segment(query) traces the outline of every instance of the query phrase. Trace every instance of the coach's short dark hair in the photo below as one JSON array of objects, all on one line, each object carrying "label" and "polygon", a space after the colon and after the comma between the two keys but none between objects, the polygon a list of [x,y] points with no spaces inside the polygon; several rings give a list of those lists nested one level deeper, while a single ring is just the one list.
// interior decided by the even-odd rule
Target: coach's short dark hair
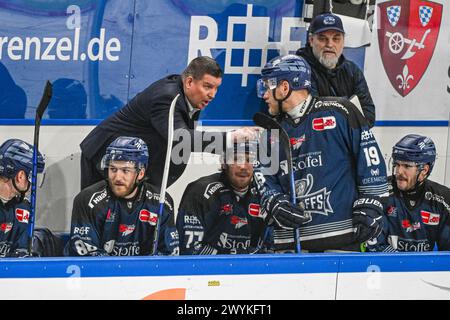
[{"label": "coach's short dark hair", "polygon": [[223,72],[221,68],[217,62],[213,59],[209,57],[205,56],[201,56],[192,60],[184,71],[183,70],[182,76],[183,80],[190,76],[197,80],[202,79],[205,74],[207,74],[217,78],[222,78]]}]

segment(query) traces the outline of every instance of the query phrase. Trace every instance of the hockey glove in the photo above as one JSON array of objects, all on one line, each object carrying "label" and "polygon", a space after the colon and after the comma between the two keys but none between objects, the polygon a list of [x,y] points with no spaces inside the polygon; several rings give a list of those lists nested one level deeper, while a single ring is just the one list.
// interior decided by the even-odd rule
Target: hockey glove
[{"label": "hockey glove", "polygon": [[381,234],[382,230],[382,217],[383,207],[381,203],[377,200],[372,198],[361,198],[356,200],[353,207],[353,213],[352,222],[354,229],[354,234],[356,242],[364,242],[371,239],[376,238]]},{"label": "hockey glove", "polygon": [[273,195],[271,199],[268,201],[269,205],[267,209],[269,213],[269,225],[272,219],[279,227],[286,229],[293,229],[298,228],[312,219],[310,213],[304,211],[303,206],[297,206],[291,203],[288,196],[283,194],[279,194],[277,195]]}]

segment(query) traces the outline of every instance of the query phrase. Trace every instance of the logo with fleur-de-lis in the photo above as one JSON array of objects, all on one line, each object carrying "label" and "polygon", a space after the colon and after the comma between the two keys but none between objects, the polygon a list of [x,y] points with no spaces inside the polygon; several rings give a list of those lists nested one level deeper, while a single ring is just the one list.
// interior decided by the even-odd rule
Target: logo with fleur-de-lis
[{"label": "logo with fleur-de-lis", "polygon": [[404,0],[392,0],[376,5],[379,11],[380,23],[378,30],[378,41],[380,53],[386,73],[393,87],[400,95],[404,97],[410,93],[418,84],[427,69],[432,57],[437,41],[441,24],[442,18],[443,5],[432,1]]},{"label": "logo with fleur-de-lis", "polygon": [[409,81],[414,79],[414,76],[409,74],[409,70],[407,65],[405,65],[403,69],[403,71],[401,75],[397,75],[396,79],[400,81],[400,83],[398,87],[400,89],[405,90],[410,88],[410,85],[408,83]]}]

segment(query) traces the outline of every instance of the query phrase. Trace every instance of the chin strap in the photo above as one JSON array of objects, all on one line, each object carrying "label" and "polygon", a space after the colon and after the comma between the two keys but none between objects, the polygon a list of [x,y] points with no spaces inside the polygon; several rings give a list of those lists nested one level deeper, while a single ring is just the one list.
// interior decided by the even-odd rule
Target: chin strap
[{"label": "chin strap", "polygon": [[279,99],[276,96],[276,88],[272,89],[272,93],[274,98],[278,103],[278,112],[277,117],[280,121],[283,117],[283,114],[286,112],[283,112],[282,105],[282,104],[285,100],[289,98],[292,92],[292,89],[289,85],[289,91],[285,98]]},{"label": "chin strap", "polygon": [[13,178],[11,178],[13,186],[15,189],[19,194],[17,197],[19,202],[22,202],[25,197],[26,193],[29,191],[31,184],[28,180],[28,182],[26,190],[22,191],[19,189],[15,182],[15,177]]}]

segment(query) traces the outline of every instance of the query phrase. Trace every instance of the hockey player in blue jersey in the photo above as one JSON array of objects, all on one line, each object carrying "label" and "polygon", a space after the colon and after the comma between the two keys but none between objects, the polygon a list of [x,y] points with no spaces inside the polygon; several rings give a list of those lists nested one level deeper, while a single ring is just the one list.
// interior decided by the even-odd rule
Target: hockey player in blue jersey
[{"label": "hockey player in blue jersey", "polygon": [[180,237],[180,253],[205,255],[218,254],[236,254],[262,252],[263,247],[261,242],[264,236],[266,214],[260,207],[260,198],[253,182],[253,166],[256,160],[257,148],[257,141],[234,143],[233,147],[227,149],[226,156],[222,156],[223,162],[221,172],[203,177],[189,184],[184,193],[180,205],[177,217],[177,227]]},{"label": "hockey player in blue jersey", "polygon": [[[30,201],[24,197],[30,188],[33,165],[33,147],[29,144],[19,139],[9,139],[0,146],[0,257],[22,257],[28,255],[28,223],[30,211]],[[45,165],[42,155],[38,152],[37,163],[37,172],[42,173]]]},{"label": "hockey player in blue jersey", "polygon": [[296,226],[288,226],[275,219],[276,229],[274,235],[275,246],[279,251],[294,249],[294,238],[292,228],[299,227],[302,250],[313,252],[334,251],[361,251],[361,243],[379,235],[382,228],[382,196],[386,196],[388,191],[385,163],[375,138],[365,118],[351,102],[344,98],[332,97],[314,97],[310,95],[311,83],[311,69],[303,58],[291,55],[277,57],[268,62],[262,70],[262,76],[258,83],[258,96],[264,99],[272,116],[276,116],[277,120],[290,136],[297,206],[291,204],[289,199],[289,177],[286,157],[280,149],[280,167],[276,175],[264,174],[264,166],[258,174],[262,193],[262,205],[270,216],[276,217],[279,211],[291,212],[293,216],[305,216],[305,222]]},{"label": "hockey player in blue jersey", "polygon": [[[108,147],[102,160],[101,165],[105,172],[106,180],[98,182],[83,190],[75,197],[73,207],[70,238],[65,253],[66,255],[83,256],[135,256],[152,254],[152,249],[155,236],[159,237],[157,254],[172,255],[178,254],[178,234],[174,224],[173,201],[167,192],[162,217],[158,217],[159,201],[160,197],[158,188],[149,184],[144,181],[145,172],[149,157],[149,153],[145,142],[139,138],[131,137],[118,137]],[[161,219],[159,235],[155,235],[157,219]]]},{"label": "hockey player in blue jersey", "polygon": [[369,249],[373,251],[412,251],[416,252],[425,251],[432,251],[437,244],[437,250],[450,250],[450,230],[449,225],[450,203],[450,189],[428,179],[435,163],[436,155],[436,148],[431,138],[415,134],[408,134],[394,145],[392,153],[392,160],[393,172],[389,179],[390,190],[385,215],[386,224],[382,235],[376,241],[370,242]]}]

